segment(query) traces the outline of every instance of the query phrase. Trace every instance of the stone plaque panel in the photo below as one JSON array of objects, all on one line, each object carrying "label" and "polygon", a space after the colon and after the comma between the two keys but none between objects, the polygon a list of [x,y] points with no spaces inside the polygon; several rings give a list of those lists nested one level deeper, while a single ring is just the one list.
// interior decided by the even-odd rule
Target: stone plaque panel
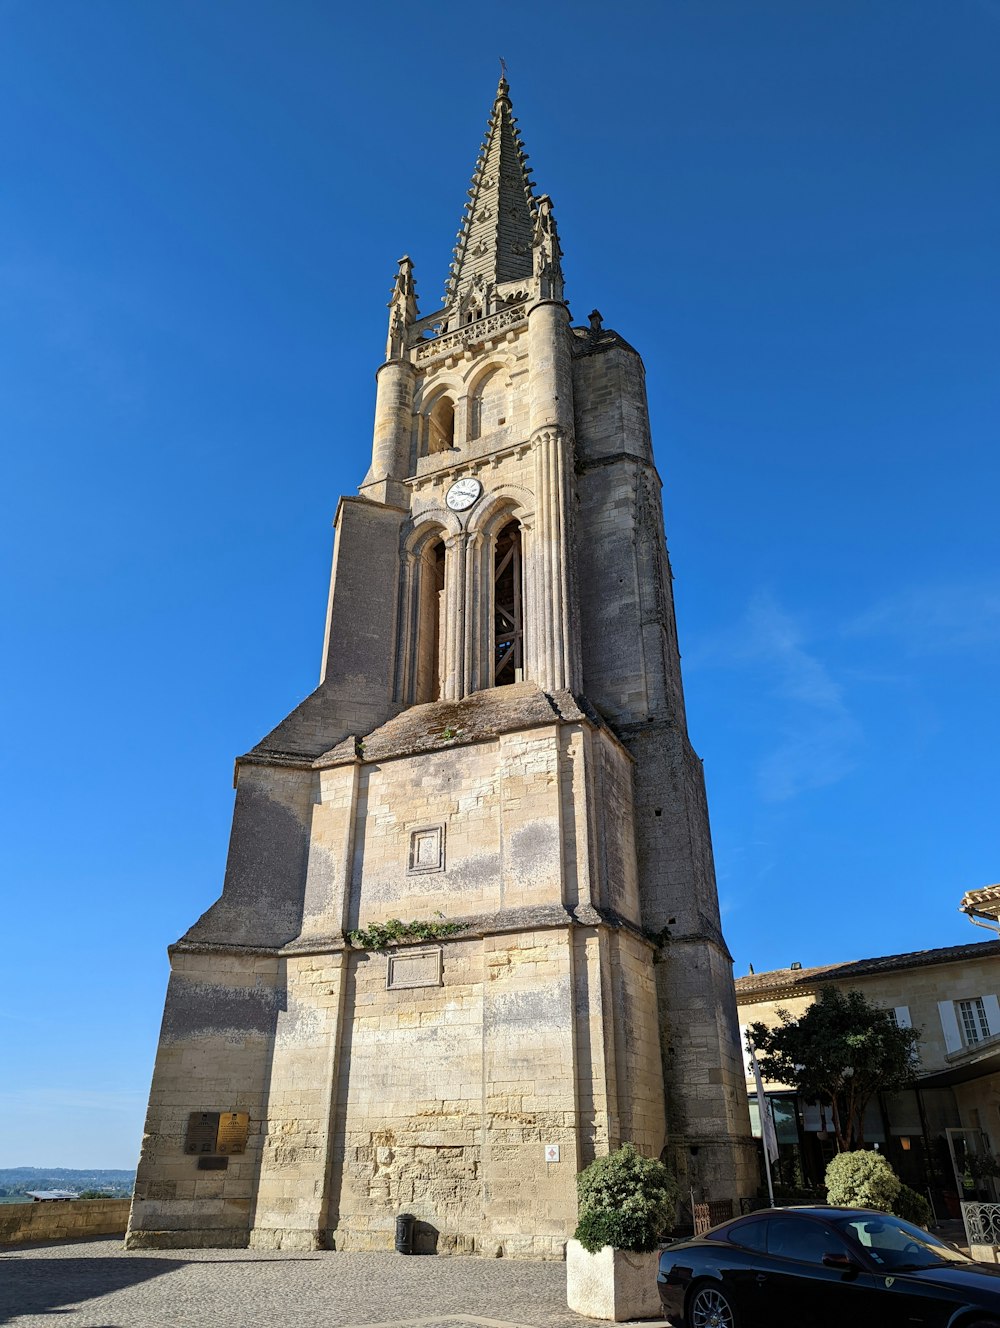
[{"label": "stone plaque panel", "polygon": [[249,1114],[245,1112],[225,1112],[220,1115],[218,1131],[217,1150],[218,1154],[240,1154],[245,1152],[249,1130]]},{"label": "stone plaque panel", "polygon": [[442,951],[441,946],[417,950],[406,950],[387,955],[387,989],[403,989],[442,985]]},{"label": "stone plaque panel", "polygon": [[249,1130],[249,1114],[245,1112],[194,1112],[189,1115],[184,1151],[189,1154],[237,1154],[245,1152]]},{"label": "stone plaque panel", "polygon": [[191,1154],[214,1153],[216,1149],[220,1116],[218,1112],[192,1112],[189,1116],[184,1152]]},{"label": "stone plaque panel", "polygon": [[411,830],[407,874],[420,874],[444,871],[444,851],[445,829],[444,824],[423,827]]}]

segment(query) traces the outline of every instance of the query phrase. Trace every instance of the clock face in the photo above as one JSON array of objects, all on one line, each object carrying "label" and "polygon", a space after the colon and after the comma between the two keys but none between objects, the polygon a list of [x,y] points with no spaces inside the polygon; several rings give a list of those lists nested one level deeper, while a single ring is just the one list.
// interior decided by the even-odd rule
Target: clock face
[{"label": "clock face", "polygon": [[468,510],[478,499],[482,492],[482,484],[477,479],[469,478],[457,480],[449,489],[446,496],[447,507],[456,512]]}]

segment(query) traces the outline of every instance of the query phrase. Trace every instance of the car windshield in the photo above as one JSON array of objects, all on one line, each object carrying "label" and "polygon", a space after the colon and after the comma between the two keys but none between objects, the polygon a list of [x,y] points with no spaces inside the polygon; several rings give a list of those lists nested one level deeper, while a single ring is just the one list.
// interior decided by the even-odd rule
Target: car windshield
[{"label": "car windshield", "polygon": [[831,1224],[861,1246],[870,1260],[881,1268],[900,1270],[959,1264],[966,1265],[973,1261],[921,1228],[890,1215],[866,1213],[833,1220]]}]

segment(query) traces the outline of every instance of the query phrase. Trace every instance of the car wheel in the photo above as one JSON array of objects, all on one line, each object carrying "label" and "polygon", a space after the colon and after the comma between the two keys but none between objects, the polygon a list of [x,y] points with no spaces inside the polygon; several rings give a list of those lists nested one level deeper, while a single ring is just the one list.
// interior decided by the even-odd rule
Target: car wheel
[{"label": "car wheel", "polygon": [[703,1283],[695,1285],[690,1294],[686,1319],[689,1328],[739,1328],[739,1318],[728,1294],[714,1283]]}]

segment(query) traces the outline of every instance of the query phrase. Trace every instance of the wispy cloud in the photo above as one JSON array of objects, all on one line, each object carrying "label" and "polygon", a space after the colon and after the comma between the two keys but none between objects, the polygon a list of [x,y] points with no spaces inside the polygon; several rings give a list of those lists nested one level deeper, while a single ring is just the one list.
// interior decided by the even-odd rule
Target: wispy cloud
[{"label": "wispy cloud", "polygon": [[880,601],[845,625],[845,635],[857,637],[891,637],[910,654],[919,655],[968,650],[1000,643],[1000,583],[963,584],[940,583],[909,588]]},{"label": "wispy cloud", "polygon": [[759,764],[757,775],[760,794],[769,801],[784,801],[807,789],[821,787],[837,782],[852,770],[862,729],[845,702],[843,689],[818,655],[807,648],[801,626],[768,594],[758,594],[748,610],[749,644],[756,657],[773,671],[772,694],[785,705],[776,717],[780,741]]},{"label": "wispy cloud", "polygon": [[844,689],[817,652],[809,647],[803,626],[768,591],[755,594],[738,626],[701,649],[698,662],[703,665],[756,666],[764,693],[773,699],[766,718],[776,740],[758,762],[757,781],[760,796],[768,801],[785,801],[808,789],[825,786],[840,780],[853,769],[863,731],[845,701]]}]

